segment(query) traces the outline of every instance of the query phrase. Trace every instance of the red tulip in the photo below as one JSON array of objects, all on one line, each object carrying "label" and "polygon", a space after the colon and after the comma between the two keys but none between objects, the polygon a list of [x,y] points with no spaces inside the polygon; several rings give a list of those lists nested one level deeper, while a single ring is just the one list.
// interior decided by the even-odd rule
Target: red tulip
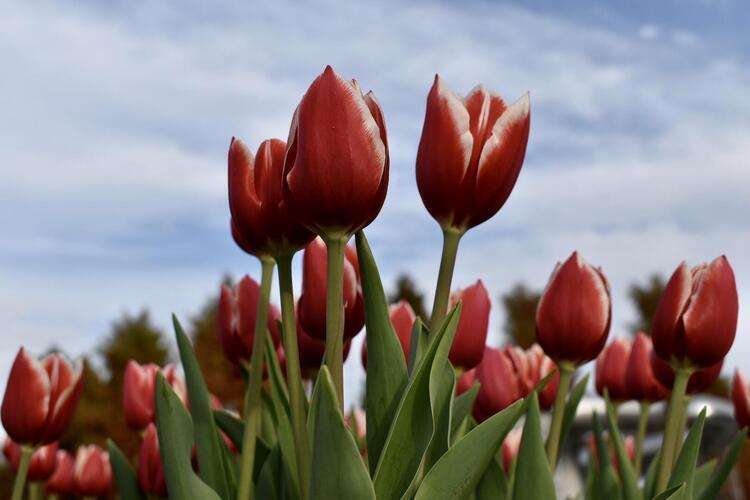
[{"label": "red tulip", "polygon": [[23,444],[47,444],[59,439],[70,424],[82,392],[83,384],[83,362],[74,369],[61,354],[51,354],[39,361],[29,355],[25,349],[21,348],[16,357],[9,376],[1,409],[2,421],[4,428],[13,441]]},{"label": "red tulip", "polygon": [[530,104],[528,93],[508,107],[502,98],[481,86],[477,86],[468,96],[462,99],[450,91],[437,75],[427,99],[426,114],[416,162],[416,176],[420,195],[427,210],[442,226],[465,230],[482,223],[497,213],[507,200],[515,184],[524,160],[530,125]]},{"label": "red tulip", "polygon": [[317,234],[350,235],[368,225],[378,214],[383,204],[387,190],[389,167],[388,145],[382,111],[371,91],[364,95],[355,81],[348,81],[329,67],[312,83],[296,110],[291,126],[283,177],[284,200],[303,224]]},{"label": "red tulip", "polygon": [[45,484],[45,491],[50,495],[72,495],[75,493],[73,471],[74,468],[72,455],[62,449],[57,451],[56,467],[52,475],[47,480]]},{"label": "red tulip", "polygon": [[522,435],[522,429],[515,428],[511,430],[504,439],[502,446],[503,468],[506,474],[510,473],[512,465],[518,454],[520,447]]},{"label": "red tulip", "polygon": [[553,360],[544,354],[544,352],[538,344],[534,344],[527,352],[527,355],[532,361],[535,370],[538,374],[535,379],[534,387],[552,372],[556,371],[552,378],[540,392],[538,396],[539,400],[539,404],[542,409],[548,409],[553,406],[559,385],[560,375],[556,365]]},{"label": "red tulip", "polygon": [[138,480],[141,490],[148,495],[154,495],[162,497],[167,497],[167,487],[164,475],[164,471],[161,459],[157,430],[154,424],[149,424],[144,434],[139,453],[138,466]]},{"label": "red tulip", "polygon": [[366,413],[360,408],[354,407],[350,412],[345,415],[345,425],[347,429],[352,430],[352,425],[354,425],[354,433],[358,441],[363,441],[366,437]]},{"label": "red tulip", "polygon": [[[237,367],[251,359],[258,303],[260,295],[260,285],[246,274],[234,288],[222,285],[218,308],[218,325],[220,342],[226,358]],[[280,342],[280,335],[277,323],[281,316],[278,308],[270,303],[267,324],[273,343],[278,346]]]},{"label": "red tulip", "polygon": [[76,454],[74,466],[74,483],[77,494],[83,496],[102,496],[107,494],[110,490],[112,486],[112,472],[108,453],[104,451],[96,445],[79,446]]},{"label": "red tulip", "polygon": [[[397,304],[391,305],[389,308],[390,319],[402,348],[407,364],[409,360],[411,337],[412,331],[416,316],[412,308],[408,302],[404,300],[400,300]],[[367,343],[365,339],[362,345],[362,349],[361,354],[363,367],[367,369]]]},{"label": "red tulip", "polygon": [[[161,369],[154,364],[141,365],[133,360],[129,360],[126,366],[123,381],[123,409],[126,422],[129,427],[139,430],[143,429],[150,423],[155,421],[155,410],[154,395],[156,376]],[[162,370],[166,380],[183,402],[187,403],[187,391],[183,380],[176,374],[174,365],[169,364]]]},{"label": "red tulip", "polygon": [[736,421],[741,428],[750,426],[750,385],[740,371],[736,369],[732,384],[732,400],[734,405]]},{"label": "red tulip", "polygon": [[631,345],[630,341],[624,338],[617,338],[603,349],[596,361],[595,380],[596,389],[599,394],[603,396],[606,389],[612,401],[625,401],[631,398],[627,388],[626,372],[631,350]]},{"label": "red tulip", "polygon": [[463,303],[457,329],[449,355],[449,359],[454,366],[468,370],[478,365],[482,359],[488,328],[491,303],[486,289],[480,279],[475,284],[462,290],[452,292],[450,299],[450,308],[459,302]]},{"label": "red tulip", "polygon": [[[298,301],[298,315],[299,321],[307,334],[322,341],[326,341],[327,261],[327,249],[321,238],[316,238],[305,249],[303,259],[302,293]],[[343,279],[344,323],[344,342],[352,338],[361,330],[365,323],[364,306],[364,300],[359,275],[359,267],[355,250],[351,246],[346,246]]]},{"label": "red tulip", "polygon": [[653,402],[665,399],[668,396],[669,392],[657,379],[651,366],[650,358],[653,348],[651,339],[644,332],[638,332],[632,346],[625,375],[627,394],[633,399],[639,401],[646,401]]},{"label": "red tulip", "polygon": [[[312,337],[306,333],[300,322],[299,317],[300,306],[299,301],[296,310],[298,314],[297,323],[297,330],[298,346],[302,376],[305,380],[311,378],[313,374],[317,373],[322,363],[325,353],[325,342]],[[347,341],[344,345],[344,361],[348,356],[351,345],[351,341]]]},{"label": "red tulip", "polygon": [[600,269],[590,266],[575,251],[565,263],[557,265],[539,302],[536,315],[536,324],[537,340],[547,355],[556,361],[581,365],[595,358],[600,353],[608,336],[611,320],[611,308],[609,287],[606,278]]},{"label": "red tulip", "polygon": [[685,361],[698,368],[710,367],[723,359],[729,350],[735,337],[738,312],[738,297],[733,270],[724,255],[715,259],[709,264],[702,264],[691,269],[684,261],[672,275],[662,295],[654,315],[652,326],[652,334],[654,349],[660,358],[669,361]]},{"label": "red tulip", "polygon": [[[32,455],[27,474],[27,480],[32,482],[43,481],[50,477],[55,470],[57,462],[57,456],[58,446],[57,441],[53,443],[43,446],[35,450]],[[21,456],[21,447],[6,436],[3,452],[11,467],[14,473],[17,472]]]},{"label": "red tulip", "polygon": [[456,386],[456,394],[460,395],[470,389],[476,380],[476,367],[463,373],[458,379]]},{"label": "red tulip", "polygon": [[[686,392],[690,394],[701,392],[707,389],[717,380],[720,375],[724,360],[723,359],[714,365],[694,372],[688,381]],[[650,357],[651,367],[655,376],[664,387],[670,390],[673,387],[675,375],[674,369],[657,355],[653,350]]]},{"label": "red tulip", "polygon": [[234,229],[240,236],[242,249],[254,255],[268,255],[275,256],[294,253],[312,240],[314,235],[298,223],[296,218],[290,214],[282,196],[282,178],[286,148],[286,143],[278,139],[270,139],[261,143],[255,159],[250,151],[240,140],[233,138],[230,145],[228,158],[229,174],[229,203]]}]

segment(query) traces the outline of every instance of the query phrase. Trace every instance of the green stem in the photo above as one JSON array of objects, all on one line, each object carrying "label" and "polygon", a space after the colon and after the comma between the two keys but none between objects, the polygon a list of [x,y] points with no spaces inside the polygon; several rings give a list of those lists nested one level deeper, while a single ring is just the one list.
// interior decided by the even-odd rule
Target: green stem
[{"label": "green stem", "polygon": [[60,495],[52,493],[54,494],[50,494],[47,496],[47,500],[59,500],[59,496]]},{"label": "green stem", "polygon": [[261,258],[262,272],[259,298],[257,308],[248,384],[245,400],[245,428],[244,428],[240,475],[237,498],[241,500],[252,498],[252,480],[257,436],[260,430],[261,414],[261,388],[263,375],[264,357],[267,330],[270,290],[272,285],[274,261],[265,257]]},{"label": "green stem", "polygon": [[642,469],[643,445],[647,431],[650,407],[650,403],[644,400],[640,402],[640,409],[635,446],[635,469],[636,477],[640,477]]},{"label": "green stem", "polygon": [[292,255],[285,255],[277,258],[283,327],[283,340],[286,359],[286,371],[290,402],[293,432],[296,451],[296,459],[300,488],[300,499],[306,500],[308,496],[309,478],[311,463],[310,443],[307,431],[304,398],[305,398],[299,359],[292,277]]},{"label": "green stem", "polygon": [[28,470],[34,449],[30,446],[25,445],[21,445],[21,454],[18,468],[16,473],[12,495],[11,500],[21,500],[25,486]]},{"label": "green stem", "polygon": [[343,344],[344,322],[343,285],[343,273],[346,241],[345,237],[325,239],[327,250],[327,295],[325,363],[329,369],[336,392],[340,409],[343,415]]},{"label": "green stem", "polygon": [[464,232],[453,228],[443,228],[443,243],[441,259],[432,310],[430,324],[432,332],[436,332],[446,315],[451,288],[451,284],[460,240]]},{"label": "green stem", "polygon": [[36,482],[30,482],[28,485],[28,496],[29,500],[41,500],[42,496],[41,495],[41,491],[42,483]]},{"label": "green stem", "polygon": [[570,387],[575,369],[575,367],[566,363],[559,363],[558,368],[560,372],[559,384],[554,404],[554,406],[547,443],[547,451],[548,459],[552,469],[555,469],[559,453],[562,426],[567,395]]},{"label": "green stem", "polygon": [[671,473],[674,460],[676,443],[679,439],[680,429],[680,419],[681,407],[684,402],[688,381],[692,373],[691,368],[680,367],[675,369],[675,377],[671,395],[661,451],[662,453],[659,465],[655,492],[658,493],[664,490],[667,486]]},{"label": "green stem", "polygon": [[679,413],[677,422],[677,434],[678,438],[675,442],[673,457],[673,467],[676,462],[681,448],[681,440],[680,438],[683,434],[685,429],[687,416],[687,408],[689,400],[689,396],[686,394],[682,399],[680,404],[678,408]]}]

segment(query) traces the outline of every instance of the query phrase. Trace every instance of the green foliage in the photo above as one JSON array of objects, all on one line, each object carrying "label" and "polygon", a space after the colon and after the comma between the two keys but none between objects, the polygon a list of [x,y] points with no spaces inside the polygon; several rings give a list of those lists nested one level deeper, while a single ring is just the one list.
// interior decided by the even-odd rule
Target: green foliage
[{"label": "green foliage", "polygon": [[516,466],[513,491],[514,500],[556,499],[556,495],[552,472],[548,461],[541,428],[539,404],[536,391],[530,395]]},{"label": "green foliage", "polygon": [[535,343],[536,339],[535,324],[536,309],[542,293],[529,289],[524,283],[518,283],[508,292],[500,296],[500,299],[505,310],[505,322],[503,326],[503,330],[506,336],[514,343],[526,349]]},{"label": "green foliage", "polygon": [[117,488],[122,500],[145,500],[146,496],[141,492],[135,471],[123,453],[113,441],[109,440],[107,444],[110,460]]}]

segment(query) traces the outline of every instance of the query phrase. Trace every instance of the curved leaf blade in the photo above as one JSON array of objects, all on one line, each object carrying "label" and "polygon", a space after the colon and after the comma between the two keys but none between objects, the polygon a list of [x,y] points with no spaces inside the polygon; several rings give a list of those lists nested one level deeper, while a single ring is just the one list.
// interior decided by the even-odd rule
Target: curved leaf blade
[{"label": "curved leaf blade", "polygon": [[674,466],[668,487],[672,487],[684,483],[685,485],[685,498],[693,498],[693,483],[701,441],[706,415],[706,408],[704,407],[688,433]]},{"label": "curved leaf blade", "polygon": [[108,439],[107,446],[110,458],[112,469],[114,474],[118,492],[122,500],[146,500],[146,495],[141,491],[135,471],[119,447],[113,441]]},{"label": "curved leaf blade", "polygon": [[621,481],[623,488],[623,500],[642,500],[643,497],[639,488],[632,462],[626,452],[622,437],[619,431],[617,419],[614,408],[607,393],[605,391],[605,401],[609,426],[610,438],[614,445],[619,467]]},{"label": "curved leaf blade", "polygon": [[542,434],[540,418],[540,410],[536,393],[532,393],[528,399],[528,408],[516,464],[513,492],[513,499],[520,500],[555,499],[556,495],[553,477],[547,457]]}]

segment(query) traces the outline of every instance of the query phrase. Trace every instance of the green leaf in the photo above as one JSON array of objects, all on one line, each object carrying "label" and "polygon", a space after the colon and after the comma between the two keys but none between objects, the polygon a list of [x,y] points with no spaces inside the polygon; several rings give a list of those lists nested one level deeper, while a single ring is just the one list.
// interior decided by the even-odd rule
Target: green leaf
[{"label": "green leaf", "polygon": [[453,400],[453,414],[451,434],[455,440],[455,435],[464,421],[471,413],[475,399],[479,391],[480,386],[479,382],[474,382],[470,388]]},{"label": "green leaf", "polygon": [[159,373],[156,380],[155,395],[157,422],[157,427],[161,456],[168,490],[172,499],[181,500],[219,500],[220,496],[198,477],[192,469],[191,458],[191,452],[193,444],[193,425],[190,417],[182,402],[167,383],[163,375]]},{"label": "green leaf", "polygon": [[708,484],[699,494],[699,500],[711,500],[717,497],[720,490],[726,480],[733,469],[745,444],[745,440],[747,433],[747,428],[743,428],[738,434],[732,445],[727,452],[720,465]]},{"label": "green leaf", "polygon": [[419,487],[415,500],[426,500],[434,498],[447,499],[463,499],[476,488],[489,466],[507,434],[513,427],[525,408],[525,402],[520,400],[481,423],[448,450],[429,471]]},{"label": "green leaf", "polygon": [[694,487],[693,485],[694,492],[702,492],[707,487],[718,464],[718,459],[714,458],[697,467],[694,476]]},{"label": "green leaf", "polygon": [[614,445],[619,467],[620,477],[623,488],[623,500],[642,500],[643,497],[639,488],[633,465],[626,451],[618,426],[617,417],[613,406],[605,390],[605,400],[609,426],[610,440]]},{"label": "green leaf", "polygon": [[547,457],[542,434],[540,419],[540,411],[536,392],[528,397],[528,408],[516,464],[513,492],[513,499],[521,500],[556,499],[553,475]]},{"label": "green leaf", "polygon": [[391,322],[386,297],[375,261],[364,233],[360,231],[356,234],[357,256],[359,263],[365,305],[368,367],[366,381],[366,436],[370,468],[374,471],[387,437],[389,428],[408,380],[407,368],[403,351]]},{"label": "green leaf", "polygon": [[593,418],[593,425],[596,444],[598,464],[598,469],[595,475],[595,483],[597,486],[597,498],[606,499],[619,497],[618,492],[617,476],[610,458],[610,451],[604,439],[601,423],[598,414],[594,411]]},{"label": "green leaf", "polygon": [[681,483],[681,484],[671,487],[657,495],[652,500],[676,500],[684,497],[686,490],[686,483]]},{"label": "green leaf", "polygon": [[497,459],[492,459],[481,478],[475,492],[475,500],[508,500],[510,497],[510,483],[509,479],[504,472]]},{"label": "green leaf", "polygon": [[408,373],[409,377],[413,376],[414,370],[421,360],[428,346],[429,334],[429,329],[424,324],[421,318],[417,317],[412,328],[412,333],[410,341],[410,345],[408,369]]},{"label": "green leaf", "polygon": [[563,415],[563,419],[561,427],[560,442],[560,450],[564,446],[567,435],[568,435],[576,416],[578,406],[585,392],[589,378],[589,374],[586,374],[582,379],[575,384],[568,396]]},{"label": "green leaf", "polygon": [[452,409],[453,397],[455,393],[456,376],[452,366],[447,359],[440,365],[433,363],[430,375],[430,395],[433,424],[433,434],[425,456],[424,471],[428,472],[431,468],[450,448]]},{"label": "green leaf", "polygon": [[336,393],[327,367],[323,366],[320,371],[314,392],[310,411],[313,425],[313,449],[311,483],[311,496],[313,500],[346,499],[375,499],[375,495],[369,474],[360,454],[358,447],[353,437],[347,430],[339,408]]},{"label": "green leaf", "polygon": [[121,450],[114,442],[108,439],[107,446],[112,468],[115,478],[118,492],[122,500],[146,500],[147,497],[141,492],[135,471]]},{"label": "green leaf", "polygon": [[706,414],[705,406],[692,426],[684,442],[673,469],[668,486],[670,487],[685,483],[684,498],[693,499],[693,482],[701,440]]},{"label": "green leaf", "polygon": [[282,498],[282,470],[283,466],[280,447],[278,442],[270,452],[267,457],[261,465],[256,484],[255,493],[255,497],[259,499],[266,499],[270,500]]},{"label": "green leaf", "polygon": [[223,498],[234,497],[235,493],[230,487],[228,473],[225,469],[218,433],[214,420],[208,390],[190,342],[177,318],[173,315],[173,321],[180,357],[184,369],[194,427],[194,436],[201,479],[219,494]]},{"label": "green leaf", "polygon": [[652,459],[647,469],[644,481],[643,494],[643,498],[650,498],[654,496],[658,466],[660,458],[660,450]]},{"label": "green leaf", "polygon": [[244,422],[225,410],[213,410],[214,419],[219,429],[224,432],[240,453],[242,449],[242,441],[244,430]]}]

